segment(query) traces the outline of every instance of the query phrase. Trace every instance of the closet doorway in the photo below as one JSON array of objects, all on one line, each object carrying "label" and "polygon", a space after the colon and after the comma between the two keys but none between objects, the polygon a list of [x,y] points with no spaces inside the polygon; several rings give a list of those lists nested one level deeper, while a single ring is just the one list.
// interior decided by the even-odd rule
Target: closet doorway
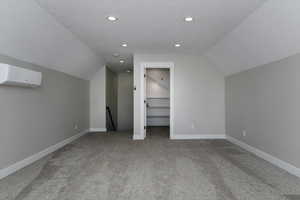
[{"label": "closet doorway", "polygon": [[143,108],[142,107],[143,115],[144,129],[143,131],[145,137],[153,137],[172,138],[173,124],[173,73],[173,63],[148,63],[144,65],[142,86],[143,92],[142,90]]}]

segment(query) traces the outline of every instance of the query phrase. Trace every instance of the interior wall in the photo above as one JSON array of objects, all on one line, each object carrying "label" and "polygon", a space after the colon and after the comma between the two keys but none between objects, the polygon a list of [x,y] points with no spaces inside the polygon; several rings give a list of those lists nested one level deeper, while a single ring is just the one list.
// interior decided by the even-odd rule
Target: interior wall
[{"label": "interior wall", "polygon": [[169,69],[147,69],[147,84],[146,82],[147,88],[147,97],[170,97],[170,73]]},{"label": "interior wall", "polygon": [[[9,57],[0,55],[0,62],[18,66],[41,72],[43,77],[42,86],[35,88],[27,88],[7,86],[0,85],[0,125],[1,129],[0,140],[0,169],[5,168],[11,165],[43,150],[50,146],[62,141],[66,139],[89,128],[89,82],[60,72],[48,69]],[[78,129],[74,128],[77,124]]]},{"label": "interior wall", "polygon": [[133,128],[133,78],[133,74],[131,73],[119,73],[118,76],[118,129],[119,131],[123,131],[132,130]]},{"label": "interior wall", "polygon": [[106,129],[106,67],[103,67],[91,77],[90,84],[90,126],[91,130],[100,131],[105,131]]},{"label": "interior wall", "polygon": [[[110,107],[111,112],[114,123],[117,128],[118,121],[117,123],[118,115],[118,75],[114,72],[107,68],[106,71],[106,105]],[[106,126],[107,128],[112,125],[110,125],[110,121],[107,121],[107,124]],[[108,119],[108,115],[106,118]]]},{"label": "interior wall", "polygon": [[139,132],[142,130],[141,123],[141,92],[140,84],[141,64],[143,62],[174,62],[175,66],[174,73],[174,136],[186,136],[217,135],[225,135],[225,95],[224,93],[225,89],[224,76],[202,57],[189,55],[156,55],[134,54],[134,86],[136,86],[136,90],[134,94],[134,133],[136,137],[143,137],[143,133]]},{"label": "interior wall", "polygon": [[[300,71],[300,54],[272,63],[233,75],[226,78],[226,124],[227,134],[250,145],[270,154],[299,168],[300,166],[300,159],[299,155],[300,149],[299,143],[300,135],[299,136],[300,125],[299,121],[300,117],[300,108],[299,104],[300,100],[300,81],[299,77]],[[246,136],[241,135],[244,129],[246,132]]]}]

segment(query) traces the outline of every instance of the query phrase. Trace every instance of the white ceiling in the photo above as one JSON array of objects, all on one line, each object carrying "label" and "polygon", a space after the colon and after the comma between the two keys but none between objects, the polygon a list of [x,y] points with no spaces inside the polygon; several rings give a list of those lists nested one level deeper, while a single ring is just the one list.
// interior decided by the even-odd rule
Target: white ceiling
[{"label": "white ceiling", "polygon": [[[43,8],[53,16],[62,24],[77,36],[100,56],[104,58],[105,62],[117,71],[132,67],[133,63],[132,58],[133,53],[174,53],[201,54],[222,39],[226,34],[232,30],[266,0],[157,0],[36,0]],[[112,23],[104,19],[109,15],[115,15],[120,19],[116,22]],[[115,52],[120,53],[120,57],[125,59],[125,64],[121,65],[118,58],[111,56]],[[193,16],[196,20],[191,23],[185,23],[183,19],[186,16]],[[182,47],[176,48],[173,46],[176,41],[182,42]],[[128,43],[128,48],[123,48],[120,46],[122,42]]]},{"label": "white ceiling", "polygon": [[104,63],[86,44],[77,39],[73,34],[59,23],[50,15],[37,5],[37,3],[31,0],[26,1],[14,0],[1,0],[0,13],[0,25],[1,29],[0,34],[0,54],[12,57],[21,60],[36,64],[49,68],[64,72],[81,78],[87,79],[95,72],[99,70],[99,68],[103,67]]},{"label": "white ceiling", "polygon": [[221,41],[219,42],[205,54],[209,59],[227,75],[233,74],[245,70],[285,58],[295,54],[300,53],[300,0],[269,0],[258,9],[251,15],[240,25],[229,34]]},{"label": "white ceiling", "polygon": [[[183,54],[205,55],[212,63],[227,75],[282,59],[300,52],[300,1],[296,0],[186,0],[163,1],[159,0],[37,0],[21,1],[17,0],[2,0],[0,11],[0,54],[37,64],[83,78],[87,79],[106,63],[118,72],[132,67],[133,53],[170,54],[178,53]],[[119,17],[119,21],[112,23],[106,20],[107,15],[114,15]],[[183,16],[193,16],[196,20],[191,23],[184,23]],[[182,45],[179,49],[173,46],[178,40]],[[120,58],[116,58],[111,55],[116,52],[121,54]],[[122,42],[127,42],[129,46],[125,48],[120,46]],[[121,65],[118,59],[125,59],[125,64]]]}]

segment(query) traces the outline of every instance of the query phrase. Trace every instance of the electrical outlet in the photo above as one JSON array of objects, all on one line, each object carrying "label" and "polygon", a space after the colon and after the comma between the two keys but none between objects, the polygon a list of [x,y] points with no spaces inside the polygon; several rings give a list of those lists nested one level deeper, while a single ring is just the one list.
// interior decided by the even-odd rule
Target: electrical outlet
[{"label": "electrical outlet", "polygon": [[195,129],[196,128],[195,123],[196,122],[192,122],[191,127],[193,129]]},{"label": "electrical outlet", "polygon": [[77,124],[74,125],[74,130],[78,130],[79,129]]},{"label": "electrical outlet", "polygon": [[247,135],[246,130],[243,130],[242,132],[242,136],[245,137],[246,137],[246,133]]}]

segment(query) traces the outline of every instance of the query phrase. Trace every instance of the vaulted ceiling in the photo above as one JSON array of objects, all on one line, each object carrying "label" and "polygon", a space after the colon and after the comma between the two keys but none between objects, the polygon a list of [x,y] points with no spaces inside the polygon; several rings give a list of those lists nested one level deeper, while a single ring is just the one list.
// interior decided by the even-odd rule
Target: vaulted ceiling
[{"label": "vaulted ceiling", "polygon": [[70,74],[85,79],[89,79],[91,75],[104,65],[104,61],[89,48],[86,44],[82,42],[66,28],[64,27],[50,15],[38,6],[34,0],[23,1],[17,0],[1,0],[0,13],[0,54],[12,57],[20,60],[25,61]]},{"label": "vaulted ceiling", "polygon": [[[50,13],[61,23],[70,30],[95,51],[96,53],[104,58],[106,63],[116,70],[122,70],[132,66],[132,53],[183,53],[200,55],[213,45],[239,24],[251,13],[262,4],[265,0],[175,0],[169,0],[165,1],[159,0],[75,0],[36,0],[46,11]],[[115,16],[119,19],[115,22],[110,22],[105,18],[110,15]],[[195,20],[190,23],[186,23],[183,18],[187,16],[192,16]],[[176,42],[182,43],[180,48],[173,48]],[[120,47],[123,42],[128,44],[127,48]],[[119,59],[124,59],[126,63],[120,64]],[[118,57],[113,57],[114,52],[121,55]]]},{"label": "vaulted ceiling", "polygon": [[270,0],[265,3],[247,18],[237,27],[208,51],[205,54],[215,65],[227,75],[232,74],[272,62],[300,53],[300,1],[296,0]]},{"label": "vaulted ceiling", "polygon": [[[176,0],[169,1],[155,0],[32,0],[25,1],[10,0],[3,0],[0,10],[1,15],[0,26],[0,53],[68,73],[83,78],[88,78],[96,71],[105,64],[109,66],[116,71],[123,71],[133,66],[133,53],[154,53],[191,54],[204,56],[227,76],[231,74],[281,59],[300,52],[300,13],[299,15],[300,1],[294,0]],[[107,16],[115,16],[119,20],[112,22],[107,20]],[[183,21],[186,16],[192,16],[194,20],[190,22]],[[174,43],[180,43],[181,47],[175,48]],[[128,47],[122,47],[121,43],[127,43]],[[124,59],[124,63],[119,62]]]}]

